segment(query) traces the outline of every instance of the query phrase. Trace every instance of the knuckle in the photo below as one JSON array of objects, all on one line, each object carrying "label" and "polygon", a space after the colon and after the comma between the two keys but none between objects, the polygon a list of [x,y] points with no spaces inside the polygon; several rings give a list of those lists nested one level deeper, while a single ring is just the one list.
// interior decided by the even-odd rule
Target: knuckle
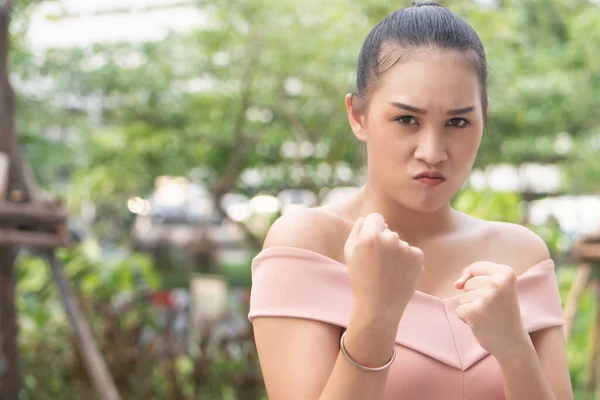
[{"label": "knuckle", "polygon": [[382,238],[390,242],[397,242],[398,238],[398,234],[395,232],[389,231],[387,231],[382,234]]},{"label": "knuckle", "polygon": [[483,314],[487,304],[489,300],[484,297],[481,297],[473,301],[473,305],[472,310],[473,315],[476,316]]},{"label": "knuckle", "polygon": [[491,279],[491,286],[499,291],[504,291],[509,289],[515,285],[517,281],[517,274],[513,271],[511,272],[507,272],[499,276],[494,279]]},{"label": "knuckle", "polygon": [[517,274],[515,270],[511,268],[506,272],[506,282],[510,284],[513,284],[517,282]]},{"label": "knuckle", "polygon": [[379,244],[381,240],[381,235],[379,234],[373,233],[368,235],[367,235],[362,243],[366,246],[373,246]]},{"label": "knuckle", "polygon": [[495,289],[502,289],[505,285],[505,280],[503,279],[491,279],[489,284],[490,284],[491,287]]},{"label": "knuckle", "polygon": [[472,307],[468,306],[461,306],[457,311],[458,317],[465,323],[469,326],[473,327],[473,322]]},{"label": "knuckle", "polygon": [[401,255],[404,257],[411,257],[410,246],[405,242],[401,240],[399,241],[397,241],[396,247]]},{"label": "knuckle", "polygon": [[483,308],[482,303],[478,302],[477,302],[475,303],[474,303],[470,311],[469,315],[469,319],[472,320],[477,320],[483,313]]},{"label": "knuckle", "polygon": [[411,252],[415,257],[422,258],[424,257],[424,253],[423,252],[420,248],[411,246],[410,249]]},{"label": "knuckle", "polygon": [[398,243],[398,247],[402,249],[403,250],[408,250],[410,247],[408,243],[402,240],[399,240]]}]

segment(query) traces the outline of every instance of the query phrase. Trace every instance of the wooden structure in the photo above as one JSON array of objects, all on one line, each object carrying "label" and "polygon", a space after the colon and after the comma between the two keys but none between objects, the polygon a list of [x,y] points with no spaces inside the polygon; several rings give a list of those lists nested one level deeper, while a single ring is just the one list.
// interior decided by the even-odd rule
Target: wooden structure
[{"label": "wooden structure", "polygon": [[36,180],[28,165],[22,158],[18,150],[15,128],[15,103],[14,94],[9,79],[8,62],[9,44],[9,27],[12,4],[11,0],[0,1],[0,366],[0,400],[18,400],[21,383],[21,376],[19,365],[17,311],[15,305],[15,288],[16,284],[15,261],[21,248],[27,247],[48,260],[55,281],[58,287],[62,302],[73,330],[75,341],[89,375],[102,399],[109,400],[118,400],[119,396],[112,378],[104,361],[93,339],[90,328],[78,305],[63,271],[63,267],[55,256],[55,249],[68,244],[69,234],[67,224],[68,215],[61,202],[53,199],[44,199],[38,191]]},{"label": "wooden structure", "polygon": [[585,392],[590,399],[595,390],[596,396],[600,396],[600,380],[598,376],[600,372],[600,232],[580,238],[576,243],[573,249],[574,261],[578,267],[564,307],[564,315],[565,319],[564,330],[566,341],[570,336],[577,311],[579,300],[588,287],[593,290],[595,302],[593,324],[588,344],[588,356],[586,369]]}]

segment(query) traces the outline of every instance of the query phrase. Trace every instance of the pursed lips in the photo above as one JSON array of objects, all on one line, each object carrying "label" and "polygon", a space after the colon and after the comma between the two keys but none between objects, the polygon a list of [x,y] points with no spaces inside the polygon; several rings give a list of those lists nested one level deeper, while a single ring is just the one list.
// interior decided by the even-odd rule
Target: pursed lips
[{"label": "pursed lips", "polygon": [[436,186],[442,183],[446,179],[444,175],[438,172],[434,171],[424,171],[415,175],[413,179],[414,179],[423,184],[427,186]]}]

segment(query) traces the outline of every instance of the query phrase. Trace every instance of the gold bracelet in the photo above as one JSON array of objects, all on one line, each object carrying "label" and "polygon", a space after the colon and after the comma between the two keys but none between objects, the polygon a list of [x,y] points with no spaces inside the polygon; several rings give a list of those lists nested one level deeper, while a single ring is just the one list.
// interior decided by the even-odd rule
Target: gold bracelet
[{"label": "gold bracelet", "polygon": [[360,370],[366,372],[377,372],[382,371],[387,369],[391,366],[394,361],[396,357],[396,349],[393,345],[393,353],[390,360],[384,365],[380,367],[373,368],[364,366],[359,364],[352,359],[347,352],[344,343],[344,339],[347,331],[343,331],[345,332],[341,335],[340,342],[340,348],[343,355],[348,362],[355,367]]}]

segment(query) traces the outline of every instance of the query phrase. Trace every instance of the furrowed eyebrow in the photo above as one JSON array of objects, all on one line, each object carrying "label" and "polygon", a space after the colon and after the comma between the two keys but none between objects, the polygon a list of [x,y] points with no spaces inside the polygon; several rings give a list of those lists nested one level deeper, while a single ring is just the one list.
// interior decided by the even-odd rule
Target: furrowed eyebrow
[{"label": "furrowed eyebrow", "polygon": [[475,107],[471,106],[469,107],[468,107],[452,110],[450,110],[446,113],[449,115],[456,115],[465,114],[475,110]]},{"label": "furrowed eyebrow", "polygon": [[409,111],[422,114],[427,114],[427,110],[412,106],[397,102],[392,102],[388,103],[398,108],[400,108]]},{"label": "furrowed eyebrow", "polygon": [[[398,102],[390,102],[389,104],[394,106],[408,111],[417,113],[422,114],[427,114],[427,110],[409,105]],[[459,115],[469,113],[476,109],[474,106],[467,107],[458,109],[450,110],[446,113],[449,115]]]}]

